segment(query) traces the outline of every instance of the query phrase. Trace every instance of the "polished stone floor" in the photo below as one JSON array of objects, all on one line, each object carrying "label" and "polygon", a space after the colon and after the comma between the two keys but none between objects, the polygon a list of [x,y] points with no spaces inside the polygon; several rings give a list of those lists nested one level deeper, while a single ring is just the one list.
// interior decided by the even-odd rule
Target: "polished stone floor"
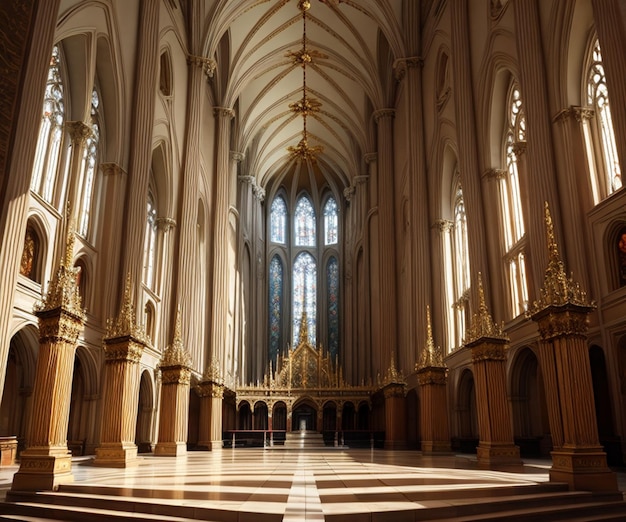
[{"label": "polished stone floor", "polygon": [[[181,508],[202,510],[205,516],[211,512],[211,520],[251,520],[258,522],[281,520],[285,522],[335,520],[341,521],[416,520],[418,510],[438,508],[453,514],[460,506],[495,498],[508,498],[514,494],[545,494],[572,495],[563,488],[550,489],[548,482],[549,461],[534,460],[512,469],[495,471],[477,469],[474,457],[458,455],[426,457],[415,451],[351,450],[332,448],[324,450],[287,450],[280,448],[260,449],[227,449],[210,452],[191,452],[180,458],[142,456],[137,467],[122,469],[94,467],[90,457],[78,457],[73,460],[74,484],[60,488],[59,495],[89,495],[95,505],[111,497],[129,499],[138,504],[158,501],[162,509],[181,516]],[[4,496],[9,488],[17,466],[0,469],[0,486]],[[620,486],[626,488],[625,474],[619,474]]]}]

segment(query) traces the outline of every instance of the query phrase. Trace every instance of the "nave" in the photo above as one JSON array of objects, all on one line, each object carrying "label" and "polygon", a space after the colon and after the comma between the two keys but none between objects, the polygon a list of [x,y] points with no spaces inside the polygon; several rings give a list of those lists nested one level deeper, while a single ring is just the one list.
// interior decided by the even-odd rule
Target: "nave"
[{"label": "nave", "polygon": [[118,469],[94,467],[90,457],[73,458],[74,483],[61,485],[58,491],[27,492],[7,492],[15,469],[0,469],[0,487],[8,501],[0,504],[0,520],[120,521],[126,520],[182,522],[192,520],[228,522],[298,522],[303,521],[366,522],[439,520],[461,522],[473,520],[511,520],[624,521],[626,514],[623,492],[626,488],[626,473],[618,473],[619,493],[568,491],[567,485],[549,481],[550,460],[534,460],[501,471],[477,469],[475,458],[465,455],[426,457],[417,452],[335,448],[299,450],[276,448],[189,452],[184,458],[172,459],[150,455],[142,457],[137,467]]}]

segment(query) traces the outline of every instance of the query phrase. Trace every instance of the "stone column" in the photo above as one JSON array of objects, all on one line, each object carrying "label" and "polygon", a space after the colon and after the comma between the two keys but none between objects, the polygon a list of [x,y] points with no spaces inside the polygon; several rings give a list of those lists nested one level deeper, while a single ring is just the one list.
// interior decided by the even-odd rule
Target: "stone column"
[{"label": "stone column", "polygon": [[81,203],[80,198],[79,186],[82,180],[81,171],[85,145],[92,132],[91,126],[82,121],[69,121],[65,123],[65,127],[70,137],[71,143],[71,149],[69,161],[68,178],[68,190],[66,198],[69,205],[73,212],[72,218],[78,221]]},{"label": "stone column", "polygon": [[549,210],[546,202],[545,213],[549,261],[539,299],[529,310],[528,314],[538,325],[541,341],[539,347],[539,358],[544,379],[550,426],[553,438],[554,449],[552,453],[553,463],[550,473],[550,481],[567,482],[572,490],[609,491],[618,491],[616,475],[607,467],[606,454],[599,442],[592,379],[586,335],[589,321],[589,316],[595,305],[588,302],[586,294],[578,283],[567,277],[557,246]]},{"label": "stone column", "polygon": [[521,464],[519,448],[515,446],[511,413],[507,398],[506,375],[506,351],[509,339],[499,326],[495,324],[486,306],[481,276],[479,272],[478,282],[479,307],[467,332],[465,346],[471,349],[478,415],[478,424],[480,440],[477,453],[479,467],[489,468],[493,466]]},{"label": "stone column", "polygon": [[71,454],[67,446],[67,435],[76,343],[78,336],[84,325],[85,318],[78,287],[76,283],[77,269],[73,268],[73,255],[74,233],[70,224],[65,258],[49,286],[45,300],[35,311],[38,318],[40,335],[40,346],[36,369],[33,394],[32,419],[27,440],[27,448],[20,456],[20,467],[13,480],[12,490],[28,490],[57,489],[59,484],[73,481],[71,470]]},{"label": "stone column", "polygon": [[114,467],[130,467],[138,464],[137,449],[135,442],[140,379],[139,364],[144,348],[150,344],[142,325],[136,324],[135,308],[132,302],[132,282],[129,275],[126,281],[124,297],[120,313],[116,319],[108,321],[107,332],[103,342],[105,357],[104,398],[100,442],[100,446],[96,448],[95,465]]},{"label": "stone column", "polygon": [[384,448],[394,450],[402,450],[407,448],[406,437],[406,384],[401,376],[396,369],[393,359],[391,365],[388,375],[392,376],[383,387],[383,392],[385,400],[385,437]]},{"label": "stone column", "polygon": [[[520,190],[526,194],[527,203],[524,207],[525,225],[528,241],[528,255],[530,262],[530,273],[538,273],[547,261],[542,245],[543,230],[542,219],[544,201],[548,201],[553,208],[559,208],[559,194],[554,173],[556,169],[555,165],[553,140],[547,91],[547,83],[542,43],[538,0],[515,0],[512,4],[515,15],[515,31],[520,70],[520,86],[527,126],[531,131],[527,133],[528,151],[527,166],[521,179]],[[540,278],[534,277],[529,280],[529,293],[531,297],[539,295]]]},{"label": "stone column", "polygon": [[177,314],[173,342],[165,350],[160,364],[161,378],[161,393],[158,443],[155,447],[154,455],[163,456],[177,456],[186,454],[187,448],[190,380],[191,374],[191,358],[182,341],[180,310]]},{"label": "stone column", "polygon": [[430,315],[430,308],[427,306],[427,336],[426,345],[422,351],[420,362],[416,365],[418,385],[420,386],[420,427],[422,435],[421,449],[423,454],[430,455],[440,453],[449,453],[451,449],[449,429],[447,394],[447,369],[444,364],[441,349],[434,344]]},{"label": "stone column", "polygon": [[375,370],[381,370],[384,360],[388,360],[391,355],[397,360],[397,325],[396,300],[397,296],[396,279],[397,268],[396,263],[394,199],[393,123],[395,113],[395,109],[383,109],[375,111],[374,116],[378,129],[377,137],[378,141],[378,173],[376,189],[378,200],[378,234],[370,248],[375,249],[373,253],[378,263],[378,272],[372,274],[378,281],[379,300],[378,305],[372,311],[377,314],[377,321],[380,334],[376,344],[372,347],[373,354],[379,359],[375,365]]},{"label": "stone column", "polygon": [[153,125],[159,66],[159,19],[160,3],[156,0],[141,0],[139,10],[138,38],[136,58],[135,82],[133,86],[132,125],[129,166],[129,181],[125,205],[126,209],[125,222],[125,246],[122,262],[122,274],[130,274],[134,287],[131,295],[138,296],[141,284],[147,195],[151,168]]},{"label": "stone column", "polygon": [[207,448],[210,450],[217,450],[223,448],[222,417],[222,404],[225,388],[221,374],[218,361],[214,359],[212,363],[203,376],[203,380],[196,386],[196,390],[200,398],[200,408],[199,429],[198,446]]}]

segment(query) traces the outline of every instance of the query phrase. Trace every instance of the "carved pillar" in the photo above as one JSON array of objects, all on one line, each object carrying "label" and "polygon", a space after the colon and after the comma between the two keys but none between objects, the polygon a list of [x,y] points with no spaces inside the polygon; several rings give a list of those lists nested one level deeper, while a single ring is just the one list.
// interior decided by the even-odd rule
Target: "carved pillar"
[{"label": "carved pillar", "polygon": [[141,0],[139,10],[139,31],[137,47],[134,92],[132,108],[132,125],[129,166],[129,186],[126,194],[125,235],[125,246],[122,263],[122,274],[130,274],[134,287],[131,295],[138,296],[142,275],[143,252],[145,227],[147,194],[151,169],[153,125],[158,76],[159,60],[159,19],[160,3],[153,0]]},{"label": "carved pillar", "polygon": [[71,139],[71,151],[69,161],[68,177],[69,183],[67,196],[67,200],[72,210],[72,218],[77,220],[80,209],[80,200],[79,185],[82,181],[81,170],[83,160],[85,145],[92,132],[91,126],[82,121],[69,121],[64,124]]},{"label": "carved pillar", "polygon": [[38,317],[40,336],[40,347],[37,362],[33,393],[32,418],[27,440],[28,447],[20,456],[20,467],[13,480],[12,490],[26,490],[57,489],[59,484],[73,481],[71,470],[71,455],[67,446],[67,435],[76,343],[78,336],[84,325],[85,318],[78,287],[76,283],[77,269],[73,268],[73,255],[74,233],[70,225],[68,232],[65,258],[50,285],[44,303],[34,311]]},{"label": "carved pillar", "polygon": [[174,337],[171,345],[166,348],[159,366],[161,371],[161,392],[158,441],[155,447],[155,455],[162,456],[177,456],[186,454],[187,446],[190,380],[191,374],[191,358],[188,352],[184,347],[181,335],[181,326],[180,311],[178,311],[176,319]]},{"label": "carved pillar", "polygon": [[[547,84],[542,43],[538,1],[514,0],[513,5],[515,16],[515,31],[520,70],[521,95],[528,128],[533,130],[527,133],[528,147],[527,165],[521,178],[520,190],[526,194],[526,204],[524,208],[525,226],[529,244],[530,273],[538,274],[547,261],[542,245],[543,230],[542,217],[544,201],[548,201],[553,208],[559,208],[558,188],[554,174],[556,170],[555,165],[553,140],[547,92]],[[529,280],[529,296],[538,296],[540,282],[539,277],[534,277]]]},{"label": "carved pillar", "polygon": [[447,395],[447,369],[444,364],[440,347],[436,347],[432,335],[432,330],[429,307],[427,307],[427,336],[426,345],[421,354],[420,362],[416,365],[418,385],[420,386],[420,427],[422,436],[421,449],[423,454],[449,453],[451,449],[449,430]]},{"label": "carved pillar", "polygon": [[406,449],[406,381],[403,373],[396,368],[395,358],[392,354],[389,366],[385,373],[381,388],[385,402],[385,440],[384,445],[385,449]]},{"label": "carved pillar", "polygon": [[377,124],[378,154],[377,183],[376,187],[378,212],[378,234],[374,243],[369,246],[376,249],[374,257],[378,262],[377,272],[371,272],[378,281],[378,300],[373,294],[371,298],[373,303],[377,303],[373,310],[377,316],[378,328],[380,333],[376,343],[372,348],[377,361],[374,366],[376,370],[381,370],[384,360],[388,360],[391,355],[397,360],[397,321],[396,254],[394,200],[393,121],[395,109],[384,109],[374,112],[374,118]]},{"label": "carved pillar", "polygon": [[213,450],[221,449],[223,447],[222,418],[222,404],[225,388],[217,360],[214,359],[212,363],[203,376],[203,380],[196,386],[196,390],[200,398],[200,410],[199,427],[198,446]]},{"label": "carved pillar", "polygon": [[546,202],[545,213],[549,261],[539,299],[527,313],[538,325],[541,341],[539,347],[539,359],[544,380],[550,425],[554,446],[552,453],[553,463],[550,473],[550,480],[569,483],[570,489],[598,491],[618,491],[616,476],[608,467],[605,453],[599,442],[592,379],[586,335],[589,321],[589,315],[595,305],[588,302],[586,294],[574,280],[567,278],[555,238],[550,213]]},{"label": "carved pillar", "polygon": [[132,302],[132,282],[129,274],[126,280],[125,291],[121,309],[117,319],[108,321],[107,332],[103,342],[105,357],[104,398],[100,441],[100,445],[96,450],[95,465],[114,467],[130,467],[138,464],[137,455],[137,447],[135,442],[140,380],[139,362],[144,349],[150,343],[142,326],[136,324],[135,308]]},{"label": "carved pillar", "polygon": [[471,349],[478,415],[478,424],[480,440],[477,452],[479,466],[489,468],[493,466],[521,464],[519,449],[514,443],[513,428],[510,409],[507,399],[506,374],[506,352],[509,338],[493,320],[487,309],[482,283],[481,275],[479,272],[478,282],[479,307],[467,332],[465,346]]}]

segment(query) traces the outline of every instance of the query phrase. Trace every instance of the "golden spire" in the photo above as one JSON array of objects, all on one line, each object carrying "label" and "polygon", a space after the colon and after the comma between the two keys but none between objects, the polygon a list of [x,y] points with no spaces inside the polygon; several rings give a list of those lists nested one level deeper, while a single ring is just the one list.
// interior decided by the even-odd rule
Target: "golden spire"
[{"label": "golden spire", "polygon": [[543,285],[540,291],[540,296],[539,300],[535,301],[527,313],[527,316],[531,316],[540,311],[548,307],[555,306],[564,306],[569,304],[584,307],[595,307],[594,302],[590,303],[587,299],[586,292],[581,289],[579,283],[573,280],[571,276],[568,278],[565,272],[564,265],[561,259],[555,237],[553,224],[547,200],[545,203],[545,213],[546,233],[548,252],[548,265],[545,272],[544,281]]},{"label": "golden spire", "polygon": [[486,305],[481,273],[479,271],[478,276],[478,285],[479,303],[478,312],[474,314],[470,327],[466,330],[466,336],[464,344],[468,344],[482,338],[500,339],[508,342],[509,338],[507,334],[503,332],[502,327],[496,324],[489,312]]},{"label": "golden spire", "polygon": [[300,326],[299,333],[299,338],[298,345],[301,345],[303,343],[308,342],[309,337],[308,332],[308,323],[306,310],[303,310]]},{"label": "golden spire", "polygon": [[219,361],[217,357],[213,357],[210,364],[207,367],[203,375],[203,381],[208,381],[220,385],[224,384],[224,379],[220,365]]},{"label": "golden spire", "polygon": [[423,350],[419,362],[416,366],[417,370],[429,367],[444,367],[443,356],[440,347],[435,346],[432,330],[430,308],[427,304],[427,336],[426,345]]},{"label": "golden spire", "polygon": [[107,321],[107,327],[106,338],[111,339],[121,337],[130,336],[148,346],[152,344],[145,330],[144,326],[136,323],[135,307],[132,299],[132,282],[130,273],[128,273],[126,278],[124,294],[121,308],[118,316],[114,319],[109,318]]},{"label": "golden spire", "polygon": [[185,348],[182,339],[181,310],[180,312],[180,306],[177,311],[175,324],[174,335],[172,342],[164,351],[160,365],[162,367],[176,366],[191,367],[191,357],[189,353]]},{"label": "golden spire", "polygon": [[383,386],[386,386],[390,384],[407,384],[403,373],[396,368],[395,355],[393,351],[392,351],[390,359],[390,365],[385,374],[383,382]]},{"label": "golden spire", "polygon": [[73,266],[74,243],[75,239],[74,228],[69,205],[66,212],[66,220],[67,224],[65,248],[64,254],[61,258],[59,268],[53,278],[49,283],[45,299],[40,303],[35,304],[35,312],[41,312],[53,310],[59,308],[83,321],[85,320],[85,312],[82,306],[82,301],[77,280],[80,269]]}]

